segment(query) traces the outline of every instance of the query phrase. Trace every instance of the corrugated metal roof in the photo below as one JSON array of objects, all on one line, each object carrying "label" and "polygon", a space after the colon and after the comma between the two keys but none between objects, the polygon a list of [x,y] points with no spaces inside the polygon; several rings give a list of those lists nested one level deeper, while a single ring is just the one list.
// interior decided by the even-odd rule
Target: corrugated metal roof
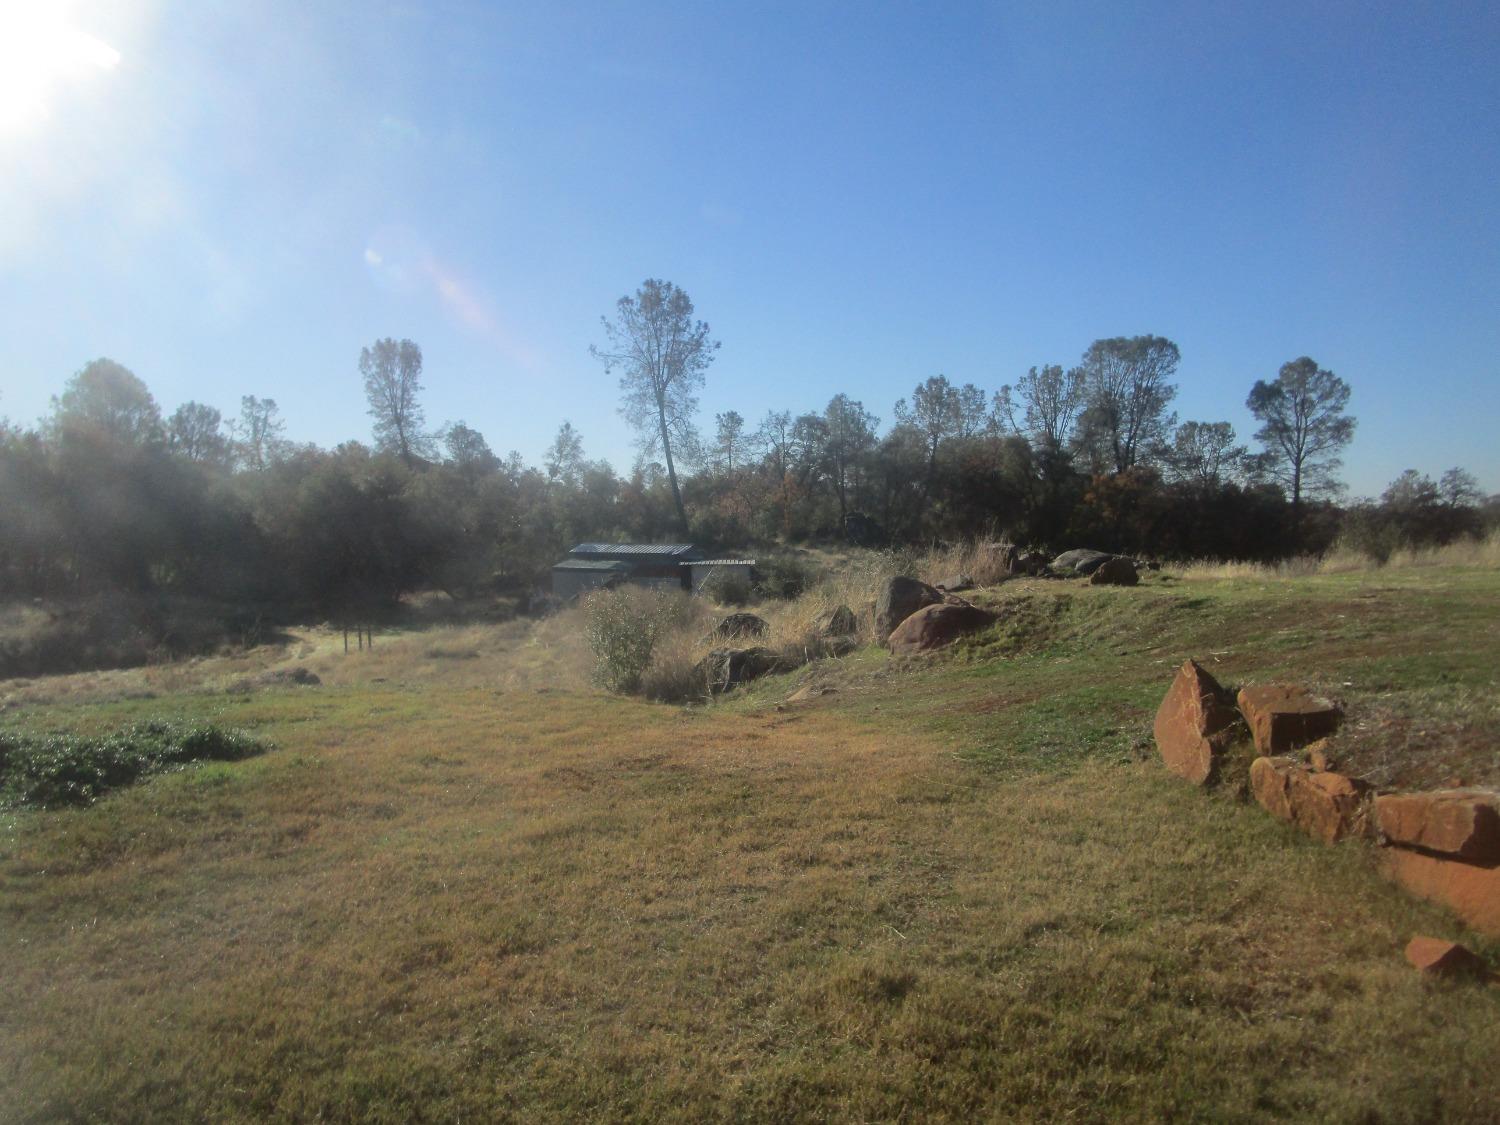
[{"label": "corrugated metal roof", "polygon": [[622,544],[600,543],[579,543],[569,553],[573,555],[597,555],[608,554],[678,556],[695,550],[693,544]]},{"label": "corrugated metal roof", "polygon": [[627,572],[632,569],[629,563],[615,560],[599,560],[566,558],[553,565],[553,569],[581,570],[594,571],[622,571]]},{"label": "corrugated metal roof", "polygon": [[753,559],[715,559],[711,560],[692,560],[686,563],[689,567],[714,566],[755,566],[758,562]]}]

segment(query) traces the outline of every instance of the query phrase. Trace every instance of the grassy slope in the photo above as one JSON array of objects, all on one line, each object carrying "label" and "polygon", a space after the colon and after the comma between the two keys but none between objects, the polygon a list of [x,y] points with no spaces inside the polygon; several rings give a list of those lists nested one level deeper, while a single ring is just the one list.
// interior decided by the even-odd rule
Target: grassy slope
[{"label": "grassy slope", "polygon": [[[1205,797],[1165,777],[1146,746],[1151,711],[1182,656],[1211,657],[1227,682],[1297,674],[1336,690],[1373,732],[1438,730],[1444,770],[1493,781],[1500,736],[1494,677],[1500,576],[1457,572],[1328,576],[1290,582],[1154,582],[1133,592],[1041,584],[1003,588],[1011,624],[953,658],[899,667],[874,651],[765,683],[727,705],[690,711],[584,694],[484,687],[483,661],[405,681],[383,649],[380,684],[348,674],[324,689],[87,702],[67,698],[21,711],[20,722],[91,727],[160,713],[214,717],[268,733],[282,748],[262,758],[165,777],[79,812],[5,815],[0,836],[0,1113],[9,1117],[483,1119],[557,1116],[1095,1119],[1493,1120],[1500,1101],[1500,990],[1426,985],[1401,962],[1400,947],[1416,931],[1464,937],[1494,958],[1500,949],[1382,883],[1361,846],[1322,849],[1227,796]],[[805,679],[839,688],[807,704],[779,703]]]}]

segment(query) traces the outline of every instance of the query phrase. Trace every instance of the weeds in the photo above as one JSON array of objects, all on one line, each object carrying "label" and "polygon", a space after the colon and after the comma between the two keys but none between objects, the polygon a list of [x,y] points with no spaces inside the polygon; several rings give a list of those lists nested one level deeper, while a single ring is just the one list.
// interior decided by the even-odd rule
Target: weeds
[{"label": "weeds", "polygon": [[109,791],[132,783],[142,777],[198,760],[236,760],[262,752],[268,747],[244,732],[202,723],[185,726],[150,720],[101,737],[61,734],[38,736],[0,732],[0,805],[52,807],[90,804]]}]

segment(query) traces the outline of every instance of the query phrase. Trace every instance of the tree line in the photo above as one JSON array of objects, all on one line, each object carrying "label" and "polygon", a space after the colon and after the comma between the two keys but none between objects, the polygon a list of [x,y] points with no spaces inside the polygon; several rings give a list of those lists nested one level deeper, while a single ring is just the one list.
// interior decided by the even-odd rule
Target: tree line
[{"label": "tree line", "polygon": [[1471,476],[1456,468],[1434,482],[1411,471],[1377,504],[1337,507],[1339,455],[1354,435],[1347,383],[1304,356],[1249,389],[1247,405],[1259,423],[1253,452],[1226,421],[1179,421],[1172,411],[1180,352],[1171,340],[1151,335],[1097,340],[1073,366],[1040,365],[992,393],[933,374],[894,405],[889,426],[847,392],[803,414],[773,409],[753,424],[733,409],[717,414],[707,435],[697,429],[698,397],[718,346],[685,293],[669,282],[651,280],[620,301],[593,353],[621,381],[622,413],[639,434],[640,456],[626,475],[586,455],[582,435],[564,421],[539,466],[493,452],[482,434],[461,421],[430,429],[422,410],[422,349],[410,340],[382,339],[361,350],[356,363],[372,423],[370,440],[325,449],[290,442],[274,399],[245,395],[235,418],[191,401],[165,415],[142,379],[112,359],[96,359],[72,376],[37,426],[0,426],[0,579],[6,595],[44,598],[107,591],[187,594],[229,603],[299,607],[331,617],[358,614],[425,587],[462,597],[543,586],[549,565],[576,541],[689,539],[710,548],[737,549],[778,542],[851,540],[876,545],[993,534],[1059,549],[1079,545],[1152,556],[1269,559],[1326,547],[1342,529],[1385,551],[1405,543],[1441,542],[1481,530],[1483,501]]}]

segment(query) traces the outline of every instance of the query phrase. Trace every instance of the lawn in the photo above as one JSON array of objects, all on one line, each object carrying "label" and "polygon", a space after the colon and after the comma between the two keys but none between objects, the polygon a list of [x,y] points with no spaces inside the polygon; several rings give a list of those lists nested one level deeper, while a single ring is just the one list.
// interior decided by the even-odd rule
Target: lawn
[{"label": "lawn", "polygon": [[[122,790],[85,809],[0,813],[0,1114],[11,1120],[358,1120],[737,1119],[1494,1121],[1500,1113],[1500,988],[1427,983],[1402,962],[1401,948],[1416,932],[1461,938],[1499,964],[1500,947],[1383,882],[1365,845],[1322,848],[1227,793],[1204,795],[1166,775],[1149,744],[1150,717],[1178,662],[1193,654],[1230,684],[1292,675],[1341,696],[1351,715],[1345,754],[1403,779],[1500,782],[1500,574],[1458,569],[1192,581],[1156,576],[1135,591],[1041,582],[1007,584],[978,598],[1007,609],[1003,626],[948,656],[900,664],[874,649],[770,679],[713,707],[680,708],[604,696],[520,665],[570,666],[510,629],[400,638],[346,658],[315,637],[301,651],[327,673],[323,687],[230,691],[185,670],[157,672],[152,690],[85,690],[66,678],[16,688],[8,727],[97,731],[144,719],[205,720],[247,729],[276,748],[244,761],[199,765]],[[785,699],[809,682],[831,690],[799,703]]]}]

